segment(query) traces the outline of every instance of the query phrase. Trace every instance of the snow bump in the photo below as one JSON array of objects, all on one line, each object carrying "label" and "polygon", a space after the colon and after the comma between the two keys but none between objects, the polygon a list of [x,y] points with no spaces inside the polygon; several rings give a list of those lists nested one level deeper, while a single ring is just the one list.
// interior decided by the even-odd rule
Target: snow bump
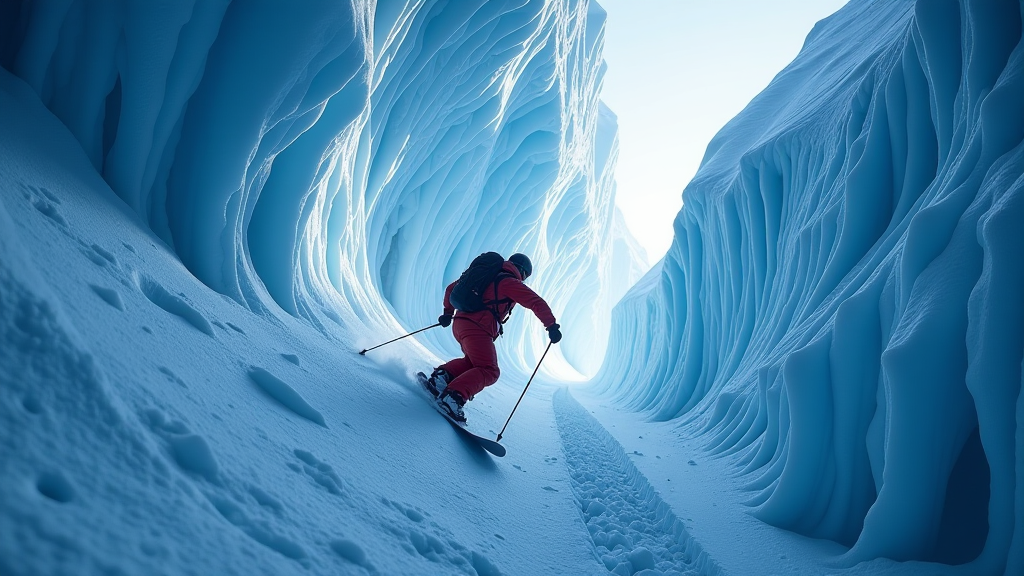
[{"label": "snow bump", "polygon": [[290,411],[314,423],[327,427],[323,416],[306,402],[301,395],[286,383],[263,368],[252,367],[249,372],[250,378],[261,390]]},{"label": "snow bump", "polygon": [[205,439],[197,435],[191,434],[183,436],[175,436],[168,438],[168,443],[175,462],[185,471],[199,476],[213,483],[217,482],[218,470],[217,463]]},{"label": "snow bump", "polygon": [[146,277],[139,278],[138,286],[146,297],[153,303],[167,312],[179,317],[200,331],[214,338],[214,332],[212,326],[205,316],[182,298],[167,291],[162,284]]},{"label": "snow bump", "polygon": [[339,496],[343,496],[343,482],[339,476],[334,472],[333,467],[321,461],[308,451],[297,449],[293,452],[297,458],[303,462],[301,470],[317,484],[328,491],[332,495]]},{"label": "snow bump", "polygon": [[161,410],[149,409],[141,412],[141,418],[151,431],[164,440],[172,459],[182,471],[203,479],[215,485],[219,484],[218,464],[206,440],[201,436],[192,433],[183,422],[175,420],[168,420]]},{"label": "snow bump", "polygon": [[372,564],[369,563],[367,556],[363,548],[353,541],[346,539],[337,539],[330,542],[330,548],[338,555],[350,563],[363,567],[370,571],[374,570]]},{"label": "snow bump", "polygon": [[238,528],[252,539],[287,558],[298,561],[305,566],[308,562],[307,555],[303,547],[291,540],[272,531],[263,523],[250,519],[239,506],[227,499],[215,496],[209,498],[211,503],[224,519]]},{"label": "snow bump", "polygon": [[117,291],[112,289],[90,284],[90,288],[103,300],[112,307],[122,312],[125,310],[124,305],[119,293]]}]

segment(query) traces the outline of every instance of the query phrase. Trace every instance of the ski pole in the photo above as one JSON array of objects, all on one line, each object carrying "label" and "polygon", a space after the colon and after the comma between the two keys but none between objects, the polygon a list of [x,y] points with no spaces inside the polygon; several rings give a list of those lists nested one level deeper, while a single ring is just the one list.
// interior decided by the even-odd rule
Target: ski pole
[{"label": "ski pole", "polygon": [[525,388],[502,429],[497,436],[496,442],[500,442],[504,432],[513,415],[524,396],[539,368],[543,360],[551,346],[552,342],[549,341],[548,345],[542,355]]},{"label": "ski pole", "polygon": [[373,347],[363,350],[358,353],[361,355],[365,355],[366,352],[370,351],[385,345],[418,333],[441,325],[440,323],[436,323],[431,325],[388,341]]}]

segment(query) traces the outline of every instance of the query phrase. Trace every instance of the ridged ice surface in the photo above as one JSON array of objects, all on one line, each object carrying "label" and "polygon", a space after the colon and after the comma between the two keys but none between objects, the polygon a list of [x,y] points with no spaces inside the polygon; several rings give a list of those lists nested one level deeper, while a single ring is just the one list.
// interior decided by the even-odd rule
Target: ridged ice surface
[{"label": "ridged ice surface", "polygon": [[1019,1],[854,1],[814,28],[798,58],[712,140],[699,173],[686,189],[671,252],[616,308],[613,337],[599,381],[610,393],[659,419],[681,418],[714,454],[729,455],[750,484],[752,513],[773,525],[852,546],[847,559],[922,559],[959,564],[976,559],[978,572],[1024,572],[1024,399],[1021,395],[1024,325],[1024,52]]},{"label": "ridged ice surface", "polygon": [[[609,327],[609,309],[638,276],[643,256],[615,215],[611,166],[616,156],[615,117],[599,106],[604,10],[585,1],[408,1],[376,3],[316,0],[302,3],[205,1],[111,5],[82,1],[9,3],[0,30],[0,64],[25,80],[77,138],[112,189],[158,233],[201,281],[260,313],[280,307],[315,324],[338,320],[338,308],[349,310],[371,327],[424,326],[438,317],[444,287],[484,250],[529,253],[538,272],[530,283],[549,298],[567,330],[562,352],[573,366],[592,373],[598,367]],[[533,362],[543,332],[520,315],[512,349],[523,366]],[[427,340],[451,348],[450,340],[427,335]]]}]

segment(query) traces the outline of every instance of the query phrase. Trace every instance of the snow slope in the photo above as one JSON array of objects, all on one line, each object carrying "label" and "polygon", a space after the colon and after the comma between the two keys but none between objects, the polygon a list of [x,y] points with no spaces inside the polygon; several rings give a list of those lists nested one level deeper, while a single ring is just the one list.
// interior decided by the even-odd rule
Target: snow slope
[{"label": "snow slope", "polygon": [[854,1],[813,29],[799,57],[711,141],[700,171],[685,191],[672,250],[616,308],[612,340],[597,389],[658,421],[672,421],[710,456],[726,461],[723,471],[742,479],[750,513],[771,525],[851,547],[837,562],[846,566],[869,559],[922,560],[961,565],[970,574],[1024,574],[1024,398],[1021,394],[1024,341],[1024,237],[1021,233],[1024,182],[1024,46],[1021,42],[1022,3],[1015,1]]}]

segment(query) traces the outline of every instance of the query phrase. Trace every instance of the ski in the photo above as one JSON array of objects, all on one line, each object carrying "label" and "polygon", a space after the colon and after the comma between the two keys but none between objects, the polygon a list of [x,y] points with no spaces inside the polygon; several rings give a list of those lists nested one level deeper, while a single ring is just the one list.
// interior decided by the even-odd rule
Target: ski
[{"label": "ski", "polygon": [[417,374],[417,379],[426,392],[431,395],[431,403],[437,412],[443,416],[460,434],[475,441],[480,446],[492,454],[498,457],[503,457],[506,453],[505,447],[501,444],[491,439],[480,436],[467,429],[465,424],[457,421],[444,411],[433,396],[427,382],[429,379],[422,371]]}]

